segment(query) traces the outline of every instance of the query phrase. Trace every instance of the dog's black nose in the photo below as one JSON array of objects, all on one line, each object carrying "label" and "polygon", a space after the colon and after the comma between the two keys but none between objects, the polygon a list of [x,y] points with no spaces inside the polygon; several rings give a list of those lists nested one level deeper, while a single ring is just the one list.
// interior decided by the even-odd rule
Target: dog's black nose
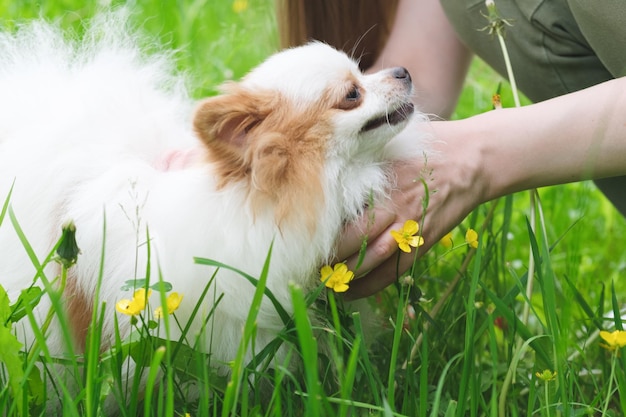
[{"label": "dog's black nose", "polygon": [[411,82],[411,77],[409,72],[406,68],[402,67],[394,67],[392,71],[394,78],[399,79],[403,79],[407,81],[407,82]]}]

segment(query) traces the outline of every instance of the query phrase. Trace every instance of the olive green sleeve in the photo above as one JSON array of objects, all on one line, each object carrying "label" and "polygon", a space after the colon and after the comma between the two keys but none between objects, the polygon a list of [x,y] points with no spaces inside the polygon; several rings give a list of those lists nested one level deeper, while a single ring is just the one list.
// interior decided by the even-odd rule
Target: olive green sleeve
[{"label": "olive green sleeve", "polygon": [[[505,27],[505,40],[518,86],[532,101],[541,101],[597,84],[615,77],[605,65],[605,61],[587,40],[586,31],[582,31],[566,0],[495,0],[499,15],[509,23]],[[501,74],[506,77],[503,55],[497,40],[486,28],[489,22],[487,18],[488,13],[483,0],[441,0],[441,4],[460,38],[476,54]],[[621,46],[615,37],[609,47],[614,51]],[[611,0],[611,3],[623,2],[622,11],[626,11],[626,0]],[[621,28],[622,35],[621,39],[625,39],[626,23]],[[626,53],[616,54],[624,61]],[[602,24],[590,21],[588,26]],[[593,6],[595,12],[598,2],[593,2]],[[587,0],[571,0],[583,3]],[[599,40],[600,43],[609,43],[604,40]],[[591,15],[588,20],[596,17]]]},{"label": "olive green sleeve", "polygon": [[568,0],[571,11],[584,36],[601,61],[615,78],[626,75],[626,46],[624,42],[626,38],[626,2],[622,0],[604,0],[600,1],[578,0]]}]

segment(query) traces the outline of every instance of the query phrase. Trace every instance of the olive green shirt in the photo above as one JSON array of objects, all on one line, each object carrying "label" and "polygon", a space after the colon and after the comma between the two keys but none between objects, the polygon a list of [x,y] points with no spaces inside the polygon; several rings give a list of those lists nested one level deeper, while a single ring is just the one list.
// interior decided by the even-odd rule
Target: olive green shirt
[{"label": "olive green shirt", "polygon": [[[505,40],[518,86],[532,101],[540,101],[584,88],[626,74],[626,0],[494,0],[500,16],[511,24],[505,26]],[[487,11],[484,0],[441,0],[444,9],[460,38],[475,53],[501,74],[506,75],[502,52],[496,38],[485,30],[488,24]]]},{"label": "olive green shirt", "polygon": [[[531,100],[537,102],[582,89],[608,80],[626,75],[626,0],[494,0],[499,16],[511,24],[505,26],[505,40],[518,88]],[[485,29],[488,25],[488,15],[484,0],[441,0],[441,4],[460,38],[470,49],[501,74],[507,76],[503,55],[498,40]],[[626,215],[626,177],[614,177],[594,181],[625,217]]]}]

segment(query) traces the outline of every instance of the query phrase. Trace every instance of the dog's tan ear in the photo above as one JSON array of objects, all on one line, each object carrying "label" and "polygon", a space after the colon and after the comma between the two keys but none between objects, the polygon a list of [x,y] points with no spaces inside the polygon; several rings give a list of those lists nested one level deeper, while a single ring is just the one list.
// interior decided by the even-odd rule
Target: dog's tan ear
[{"label": "dog's tan ear", "polygon": [[319,207],[323,190],[319,179],[322,171],[322,161],[326,139],[330,133],[330,126],[310,116],[313,112],[308,113],[293,111],[292,107],[276,92],[251,91],[236,84],[230,84],[223,95],[207,99],[198,106],[194,121],[194,127],[197,134],[207,147],[210,160],[216,168],[220,187],[232,181],[245,180],[249,186],[249,194],[254,212],[260,212],[268,204],[273,207],[277,223],[282,224],[288,220],[304,225],[312,232],[315,227],[315,215]]},{"label": "dog's tan ear", "polygon": [[197,135],[205,144],[209,150],[209,156],[219,169],[223,182],[244,176],[250,169],[249,163],[246,159],[246,150],[248,146],[248,133],[265,119],[272,110],[272,99],[270,95],[250,92],[234,84],[227,88],[225,94],[207,99],[201,102],[196,111],[194,119],[194,128]]},{"label": "dog's tan ear", "polygon": [[289,181],[290,177],[289,172],[293,160],[290,154],[290,149],[288,145],[288,140],[283,134],[276,132],[270,132],[262,134],[262,139],[253,152],[252,159],[253,168],[252,177],[252,181],[254,188],[275,198],[279,197],[282,188],[285,182]]},{"label": "dog's tan ear", "polygon": [[194,127],[198,135],[208,146],[212,146],[214,141],[224,142],[241,146],[246,132],[265,118],[271,110],[272,98],[270,94],[255,93],[239,87],[235,83],[225,88],[225,94],[203,100],[197,108],[194,119]]},{"label": "dog's tan ear", "polygon": [[281,131],[260,129],[255,135],[255,141],[250,153],[251,157],[251,194],[254,206],[260,206],[269,201],[274,210],[276,224],[282,225],[290,220],[294,225],[304,226],[311,234],[315,229],[317,214],[323,199],[323,191],[320,179],[323,169],[323,139],[319,137],[315,129],[299,129],[289,130],[284,125]]}]

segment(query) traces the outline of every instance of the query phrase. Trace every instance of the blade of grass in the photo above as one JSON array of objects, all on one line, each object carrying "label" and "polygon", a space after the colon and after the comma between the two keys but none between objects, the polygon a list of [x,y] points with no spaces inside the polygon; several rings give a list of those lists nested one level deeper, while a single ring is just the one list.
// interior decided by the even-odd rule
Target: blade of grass
[{"label": "blade of grass", "polygon": [[[622,413],[626,413],[626,393],[623,391],[626,383],[626,355],[622,353],[626,352],[626,348],[621,348],[621,355],[619,355],[620,369],[616,374],[617,383],[617,387],[619,394],[619,400]],[[612,306],[615,326],[616,330],[623,330],[622,313],[621,313],[614,282],[611,282],[611,292]],[[617,352],[614,361],[617,361]]]},{"label": "blade of grass", "polygon": [[397,365],[398,357],[398,352],[400,348],[400,341],[404,323],[406,307],[408,302],[408,294],[404,294],[405,290],[405,286],[399,286],[400,289],[399,294],[399,301],[396,310],[396,316],[395,320],[392,324],[394,328],[393,339],[389,364],[389,369],[387,383],[387,400],[393,404],[395,397],[395,391],[396,385],[395,376],[395,372],[398,367]]},{"label": "blade of grass", "polygon": [[[231,379],[227,385],[222,412],[222,416],[235,415],[236,407],[236,401],[239,395],[244,374],[244,362],[249,343],[256,327],[256,319],[260,310],[263,297],[266,292],[266,286],[273,244],[271,244],[265,262],[258,280],[255,279],[248,275],[241,272],[242,276],[252,278],[256,283],[256,288],[253,297],[248,316],[244,325],[243,335],[231,371]],[[196,262],[206,265],[215,265],[212,261],[196,258]],[[234,268],[224,266],[225,268],[233,270],[237,272]]]},{"label": "blade of grass", "polygon": [[101,345],[102,325],[104,321],[105,305],[100,311],[97,306],[100,306],[100,294],[104,271],[106,232],[106,215],[103,209],[102,239],[98,277],[94,294],[92,301],[93,308],[91,320],[88,330],[85,350],[86,356],[85,388],[86,390],[86,416],[90,417],[96,415],[98,407],[100,389],[101,383],[95,384],[99,379],[101,369],[99,365],[101,359],[100,355]]},{"label": "blade of grass", "polygon": [[498,350],[498,346],[494,321],[490,319],[488,329],[490,359],[493,363],[491,371],[491,384],[490,403],[489,410],[487,414],[493,417],[497,417],[498,413],[498,401],[497,403],[499,382],[498,367],[499,357]]},{"label": "blade of grass", "polygon": [[574,294],[575,299],[577,303],[585,313],[597,329],[602,330],[604,327],[601,319],[596,315],[591,307],[587,302],[576,286],[572,282],[567,275],[563,275],[565,281],[570,289]]},{"label": "blade of grass", "polygon": [[[195,257],[194,262],[201,265],[211,266],[230,270],[237,273],[258,288],[259,286],[259,280],[244,272],[236,268],[213,260]],[[263,286],[264,290],[264,293],[272,303],[284,324],[287,324],[290,320],[290,316],[273,294],[267,287]]]},{"label": "blade of grass", "polygon": [[3,204],[2,209],[0,212],[0,226],[1,226],[7,211],[10,202],[11,196],[13,191],[14,183],[13,183],[10,188],[8,193]]},{"label": "blade of grass", "polygon": [[12,331],[12,326],[9,321],[9,317],[11,312],[8,294],[1,285],[0,287],[0,323],[4,323],[0,328],[0,363],[2,363],[8,377],[8,384],[5,386],[11,390],[11,395],[14,399],[13,403],[16,407],[18,415],[23,415],[28,405],[27,398],[24,394],[24,388],[21,383],[26,380],[23,367],[23,360],[19,352],[22,347],[22,345]]},{"label": "blade of grass", "polygon": [[[360,368],[361,371],[365,372],[366,378],[370,387],[372,392],[373,400],[376,404],[380,404],[382,401],[379,391],[376,387],[382,387],[382,383],[377,372],[375,370],[369,357],[368,349],[361,349],[360,354],[360,360],[362,364]],[[364,338],[363,328],[360,313],[357,312],[352,314],[355,330],[356,337]]]},{"label": "blade of grass", "polygon": [[[45,266],[50,262],[60,242],[58,241],[43,263],[40,263],[35,252],[24,233],[10,205],[8,210],[11,223],[20,241],[36,271],[36,275],[42,282],[51,304],[50,310],[48,312],[45,324],[37,323],[37,327],[42,329],[41,338],[35,338],[37,344],[46,343],[43,334],[47,329],[49,321],[55,313],[59,321],[59,326],[61,330],[62,341],[67,351],[68,357],[73,358],[74,368],[74,375],[79,375],[77,362],[75,358],[72,335],[68,325],[69,321],[63,305],[62,296],[54,289],[52,284],[45,275],[44,270]],[[43,350],[47,353],[47,359],[51,359],[47,348]],[[32,327],[34,324],[34,317],[30,317]],[[26,306],[31,315],[34,313]]]},{"label": "blade of grass", "polygon": [[506,303],[490,290],[485,285],[481,283],[482,288],[488,297],[495,306],[497,314],[502,315],[510,327],[514,328],[517,334],[523,341],[532,340],[530,345],[546,367],[553,369],[553,359],[543,347],[542,345],[534,341],[532,332],[526,326],[517,316],[515,311],[509,307]]},{"label": "blade of grass", "polygon": [[[146,380],[144,398],[144,415],[147,416],[151,415],[152,395],[154,388],[157,383],[157,377],[160,366],[164,359],[166,351],[166,347],[162,346],[155,350],[149,369],[148,375]],[[162,412],[158,415],[173,415],[167,412]],[[173,392],[170,384],[168,391]]]},{"label": "blade of grass", "polygon": [[518,367],[518,364],[527,347],[531,346],[536,340],[546,336],[544,335],[536,335],[524,341],[515,351],[514,355],[508,368],[507,373],[500,392],[498,407],[500,416],[506,416],[506,406],[508,389],[513,379]]},{"label": "blade of grass", "polygon": [[428,344],[428,332],[424,330],[421,334],[422,338],[420,369],[419,401],[419,416],[427,416],[427,407],[429,403],[428,393],[429,394],[428,378],[429,358],[430,348]]},{"label": "blade of grass", "polygon": [[307,395],[307,401],[305,407],[305,416],[317,416],[324,415],[320,406],[324,398],[320,385],[317,366],[318,352],[316,339],[313,335],[312,329],[307,310],[307,306],[301,289],[291,285],[290,290],[293,302],[294,312],[294,317],[300,348],[306,381]]},{"label": "blade of grass", "polygon": [[462,359],[464,354],[462,351],[451,358],[446,364],[442,370],[440,375],[434,395],[434,399],[433,399],[430,417],[436,417],[440,415],[440,410],[439,410],[442,398],[444,394],[443,389],[446,378],[449,370],[454,363]]},{"label": "blade of grass", "polygon": [[352,393],[356,376],[358,360],[361,348],[361,339],[357,336],[353,342],[345,371],[340,377],[340,397],[348,402],[341,405],[339,409],[338,415],[345,416],[350,415],[348,405],[351,401]]},{"label": "blade of grass", "polygon": [[[466,403],[470,392],[474,391],[475,387],[475,378],[476,374],[473,370],[474,358],[474,344],[476,321],[476,308],[475,303],[482,263],[482,238],[479,239],[473,266],[470,276],[470,285],[467,297],[466,308],[466,312],[464,352],[464,359],[459,388],[458,406],[456,412],[457,417],[460,417],[466,413]],[[476,399],[474,395],[470,395],[471,409],[471,415],[475,414],[475,403]]]}]

